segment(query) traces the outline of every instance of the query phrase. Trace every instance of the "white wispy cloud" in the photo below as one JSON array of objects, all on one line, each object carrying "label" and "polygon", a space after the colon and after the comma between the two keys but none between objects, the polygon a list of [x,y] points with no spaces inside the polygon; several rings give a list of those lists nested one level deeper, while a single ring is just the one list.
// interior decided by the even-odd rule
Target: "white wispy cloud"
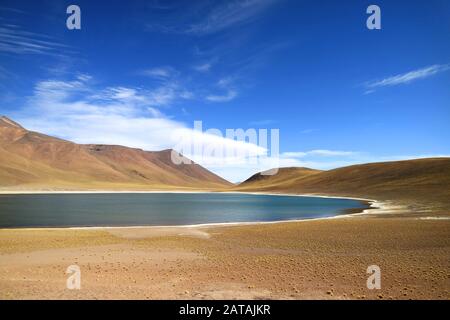
[{"label": "white wispy cloud", "polygon": [[142,71],[141,74],[147,76],[162,80],[176,77],[179,73],[175,68],[168,66],[160,66],[162,67],[158,67],[147,69]]},{"label": "white wispy cloud", "polygon": [[207,62],[205,63],[199,64],[194,66],[193,69],[199,72],[207,72],[211,69],[212,65],[212,63]]},{"label": "white wispy cloud", "polygon": [[[175,97],[182,98],[186,100],[197,98],[204,101],[211,102],[225,102],[230,101],[237,97],[238,93],[233,82],[234,78],[230,77],[221,78],[215,83],[209,83],[203,84],[200,82],[196,82],[191,79],[196,79],[195,75],[183,73],[171,66],[161,66],[143,70],[138,72],[139,75],[147,76],[157,80],[162,84],[160,88],[148,94],[153,97],[153,100],[162,104],[167,104],[172,103]],[[202,73],[208,71],[212,63],[207,63],[204,65],[199,65],[192,68]],[[212,92],[216,92],[219,90],[223,92],[218,94]],[[196,84],[192,86],[192,82]]]},{"label": "white wispy cloud", "polygon": [[450,70],[450,64],[438,64],[434,65],[415,70],[405,73],[396,75],[380,80],[372,81],[365,84],[365,86],[368,90],[367,93],[373,92],[376,89],[381,87],[401,85],[402,84],[407,84],[417,80],[427,78],[434,75],[445,71]]},{"label": "white wispy cloud", "polygon": [[17,78],[17,75],[10,71],[6,68],[0,65],[0,79]]},{"label": "white wispy cloud", "polygon": [[319,149],[315,150],[306,151],[290,152],[285,152],[281,155],[284,157],[299,158],[303,158],[309,156],[313,156],[332,157],[353,156],[360,154],[358,153],[360,152],[348,151],[342,151],[330,150]]},{"label": "white wispy cloud", "polygon": [[224,77],[218,80],[216,84],[216,87],[225,92],[221,94],[210,94],[205,97],[205,100],[211,102],[218,102],[216,103],[228,102],[234,99],[238,96],[238,92],[234,83],[235,80],[234,77],[228,76],[229,77]]},{"label": "white wispy cloud", "polygon": [[162,23],[146,22],[147,31],[158,31],[166,33],[184,34],[200,36],[215,34],[237,26],[242,27],[243,24],[251,22],[255,20],[270,8],[277,0],[233,0],[224,2],[218,1],[199,1],[186,5],[185,3],[169,8],[165,13],[166,21]]},{"label": "white wispy cloud", "polygon": [[[248,163],[248,158],[267,155],[267,149],[252,143],[222,136],[214,131],[198,130],[172,118],[164,113],[165,107],[173,104],[182,97],[176,89],[167,88],[163,85],[152,89],[126,86],[100,87],[89,74],[74,76],[71,80],[49,79],[40,81],[35,84],[33,94],[29,97],[23,109],[11,116],[29,129],[81,143],[117,144],[149,150],[160,150],[168,148],[177,149],[187,156],[210,169],[221,169],[229,172],[231,177],[236,163]],[[182,141],[190,143],[200,148],[179,149]],[[258,162],[249,166],[249,173],[259,169]],[[205,153],[205,150],[226,150],[225,154],[220,152]]]},{"label": "white wispy cloud", "polygon": [[217,86],[221,88],[226,88],[230,87],[235,79],[233,77],[229,76],[219,79],[219,81],[217,82]]},{"label": "white wispy cloud", "polygon": [[237,92],[233,90],[229,90],[229,91],[222,95],[210,95],[206,96],[205,100],[212,102],[227,102],[232,100],[237,97]]},{"label": "white wispy cloud", "polygon": [[5,11],[14,13],[19,14],[26,14],[28,13],[24,11],[16,8],[12,8],[8,7],[0,6],[0,11]]},{"label": "white wispy cloud", "polygon": [[215,33],[223,30],[252,20],[268,8],[276,1],[272,0],[237,0],[235,1],[227,2],[214,7],[210,10],[202,20],[190,25],[185,32],[189,34],[202,35]]},{"label": "white wispy cloud", "polygon": [[65,45],[46,35],[27,31],[16,25],[10,24],[2,24],[0,27],[0,52],[12,54],[37,54],[44,55],[61,56],[72,51],[69,46]]}]

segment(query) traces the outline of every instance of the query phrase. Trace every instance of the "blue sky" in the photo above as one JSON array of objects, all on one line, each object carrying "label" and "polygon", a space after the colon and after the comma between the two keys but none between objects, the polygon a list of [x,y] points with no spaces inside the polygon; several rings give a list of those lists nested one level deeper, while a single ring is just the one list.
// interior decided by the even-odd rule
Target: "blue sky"
[{"label": "blue sky", "polygon": [[[221,154],[222,161],[209,162],[195,154],[187,154],[215,172],[233,181],[240,181],[257,171],[275,166],[306,166],[325,169],[356,163],[450,155],[450,4],[447,0],[415,1],[299,1],[277,0],[217,1],[2,1],[0,7],[0,113],[12,118],[28,128],[82,143],[103,143],[120,144],[152,150],[175,147],[181,137],[195,137],[203,144],[223,145],[264,155],[267,150],[251,143],[238,143],[206,133],[198,134],[192,129],[196,120],[202,121],[203,129],[216,128],[224,133],[226,129],[279,129],[279,158],[276,163],[269,156],[255,163]],[[368,30],[366,9],[371,3],[381,7],[382,30]],[[67,30],[66,7],[76,3],[81,9],[81,30]]]}]

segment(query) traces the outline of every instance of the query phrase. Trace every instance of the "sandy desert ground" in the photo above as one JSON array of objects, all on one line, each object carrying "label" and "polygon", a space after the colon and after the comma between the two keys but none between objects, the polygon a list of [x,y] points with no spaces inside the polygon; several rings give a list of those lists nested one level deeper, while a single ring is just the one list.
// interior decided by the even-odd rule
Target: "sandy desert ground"
[{"label": "sandy desert ground", "polygon": [[[102,229],[0,229],[0,299],[450,299],[450,221],[446,212],[427,217],[422,214],[357,215],[352,217],[284,223],[235,226],[122,228]],[[81,268],[81,290],[66,289],[66,268],[74,263]],[[376,264],[381,268],[381,290],[370,290],[366,288],[367,266]]]}]

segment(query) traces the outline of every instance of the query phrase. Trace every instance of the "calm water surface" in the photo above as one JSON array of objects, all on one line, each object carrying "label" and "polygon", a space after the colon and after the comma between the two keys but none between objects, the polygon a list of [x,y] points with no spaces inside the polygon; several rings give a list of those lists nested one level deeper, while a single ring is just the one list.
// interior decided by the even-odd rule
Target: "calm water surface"
[{"label": "calm water surface", "polygon": [[0,228],[31,227],[109,226],[179,225],[211,223],[240,222],[256,222],[314,218],[335,216],[343,213],[345,209],[367,207],[361,202],[356,200],[324,198],[244,194],[196,193],[185,194],[177,193],[124,193],[106,194],[38,194],[16,195],[0,195]]}]

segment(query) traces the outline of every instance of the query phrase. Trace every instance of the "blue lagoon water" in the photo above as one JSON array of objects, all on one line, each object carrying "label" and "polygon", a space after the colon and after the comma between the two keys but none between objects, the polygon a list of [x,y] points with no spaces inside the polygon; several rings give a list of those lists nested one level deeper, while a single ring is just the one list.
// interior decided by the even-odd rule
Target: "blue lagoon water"
[{"label": "blue lagoon water", "polygon": [[34,194],[0,195],[0,228],[37,227],[63,227],[112,226],[133,226],[180,225],[239,222],[261,222],[329,217],[341,214],[347,209],[366,208],[366,204],[358,200],[310,197],[224,193],[93,193],[91,194]]}]

